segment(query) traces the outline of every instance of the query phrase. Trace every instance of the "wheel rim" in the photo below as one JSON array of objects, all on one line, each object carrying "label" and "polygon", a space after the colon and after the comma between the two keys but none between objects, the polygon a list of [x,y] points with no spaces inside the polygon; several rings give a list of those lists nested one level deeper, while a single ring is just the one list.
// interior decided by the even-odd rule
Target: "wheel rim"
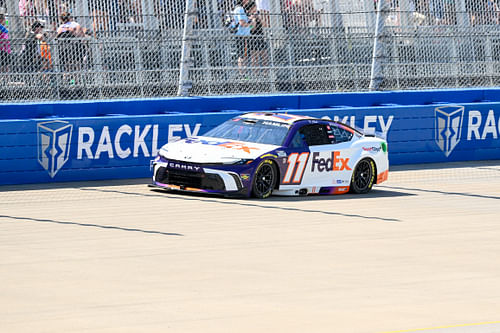
[{"label": "wheel rim", "polygon": [[354,182],[357,189],[363,190],[367,188],[369,185],[370,180],[372,176],[372,172],[370,164],[368,161],[361,161],[358,165],[355,172]]},{"label": "wheel rim", "polygon": [[272,166],[269,164],[263,164],[259,169],[255,175],[256,179],[255,186],[256,188],[256,192],[260,194],[264,194],[271,190],[273,185],[273,178],[274,178]]}]

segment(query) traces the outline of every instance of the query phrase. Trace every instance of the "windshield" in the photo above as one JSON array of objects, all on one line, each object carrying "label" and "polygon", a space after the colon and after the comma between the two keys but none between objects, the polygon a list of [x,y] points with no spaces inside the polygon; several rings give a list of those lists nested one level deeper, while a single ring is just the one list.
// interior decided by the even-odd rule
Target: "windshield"
[{"label": "windshield", "polygon": [[202,136],[233,140],[281,146],[288,132],[290,125],[283,123],[263,120],[249,119],[235,118],[225,122],[206,133]]}]

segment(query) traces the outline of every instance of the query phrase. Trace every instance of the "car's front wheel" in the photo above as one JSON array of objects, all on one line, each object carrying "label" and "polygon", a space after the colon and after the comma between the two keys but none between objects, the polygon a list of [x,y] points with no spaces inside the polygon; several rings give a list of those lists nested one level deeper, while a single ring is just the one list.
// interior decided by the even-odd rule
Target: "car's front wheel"
[{"label": "car's front wheel", "polygon": [[352,175],[351,183],[350,188],[351,192],[355,193],[360,194],[366,193],[370,191],[374,183],[375,179],[375,174],[376,170],[374,161],[370,159],[362,159],[356,166]]},{"label": "car's front wheel", "polygon": [[253,178],[252,191],[252,195],[257,198],[266,198],[270,196],[276,184],[277,178],[277,173],[275,163],[271,160],[263,160],[259,165],[256,170]]}]

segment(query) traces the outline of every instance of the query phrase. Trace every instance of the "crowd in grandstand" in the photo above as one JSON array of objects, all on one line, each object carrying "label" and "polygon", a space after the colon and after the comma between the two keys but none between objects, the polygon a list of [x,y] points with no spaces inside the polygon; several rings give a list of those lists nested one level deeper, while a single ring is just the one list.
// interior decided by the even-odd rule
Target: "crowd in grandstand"
[{"label": "crowd in grandstand", "polygon": [[[73,70],[85,61],[85,46],[82,41],[83,37],[98,38],[100,33],[114,31],[125,25],[131,25],[139,29],[150,29],[144,24],[149,16],[144,14],[143,4],[148,3],[152,9],[156,20],[156,29],[170,31],[182,29],[186,0],[96,0],[79,1],[75,0],[19,0],[18,5],[19,17],[26,33],[23,42],[14,47],[9,32],[8,17],[5,12],[6,0],[0,0],[0,71],[21,69],[25,72],[40,71],[48,71],[52,68],[51,41],[57,39],[58,49],[58,62],[63,70]],[[235,38],[240,67],[244,62],[267,67],[267,42],[264,36],[267,28],[273,28],[271,17],[279,15],[280,19],[276,21],[286,29],[297,28],[309,28],[327,26],[331,9],[342,10],[350,2],[346,0],[332,0],[328,2],[317,0],[217,0],[217,9],[209,10],[207,4],[213,4],[213,1],[197,0],[194,3],[198,10],[198,16],[195,21],[195,28],[219,28],[222,20],[220,14],[231,15],[236,18]],[[462,13],[455,0],[387,0],[392,11],[387,20],[388,25],[459,25],[459,17]],[[497,0],[463,0],[466,16],[470,25],[500,24],[500,9]],[[77,6],[81,10],[85,3],[87,16],[78,16],[86,21],[81,25],[76,22],[73,14]],[[373,0],[373,10],[377,8],[378,0]],[[23,39],[18,35],[17,40]]]}]

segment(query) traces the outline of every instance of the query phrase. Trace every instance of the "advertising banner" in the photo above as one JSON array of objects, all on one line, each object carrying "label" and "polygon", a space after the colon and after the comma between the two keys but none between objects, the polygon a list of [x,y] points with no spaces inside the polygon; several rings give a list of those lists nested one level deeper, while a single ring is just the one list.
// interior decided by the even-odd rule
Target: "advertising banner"
[{"label": "advertising banner", "polygon": [[[217,125],[243,112],[233,110],[222,112],[181,113],[146,115],[112,115],[96,117],[50,118],[0,121],[0,184],[14,184],[150,177],[149,165],[162,145],[185,137],[201,135]],[[500,159],[500,103],[438,104],[431,105],[359,107],[327,107],[315,109],[282,109],[277,112],[308,115],[320,118],[326,117],[358,127],[370,133],[376,131],[384,134],[388,141],[390,165],[437,162]]]}]

